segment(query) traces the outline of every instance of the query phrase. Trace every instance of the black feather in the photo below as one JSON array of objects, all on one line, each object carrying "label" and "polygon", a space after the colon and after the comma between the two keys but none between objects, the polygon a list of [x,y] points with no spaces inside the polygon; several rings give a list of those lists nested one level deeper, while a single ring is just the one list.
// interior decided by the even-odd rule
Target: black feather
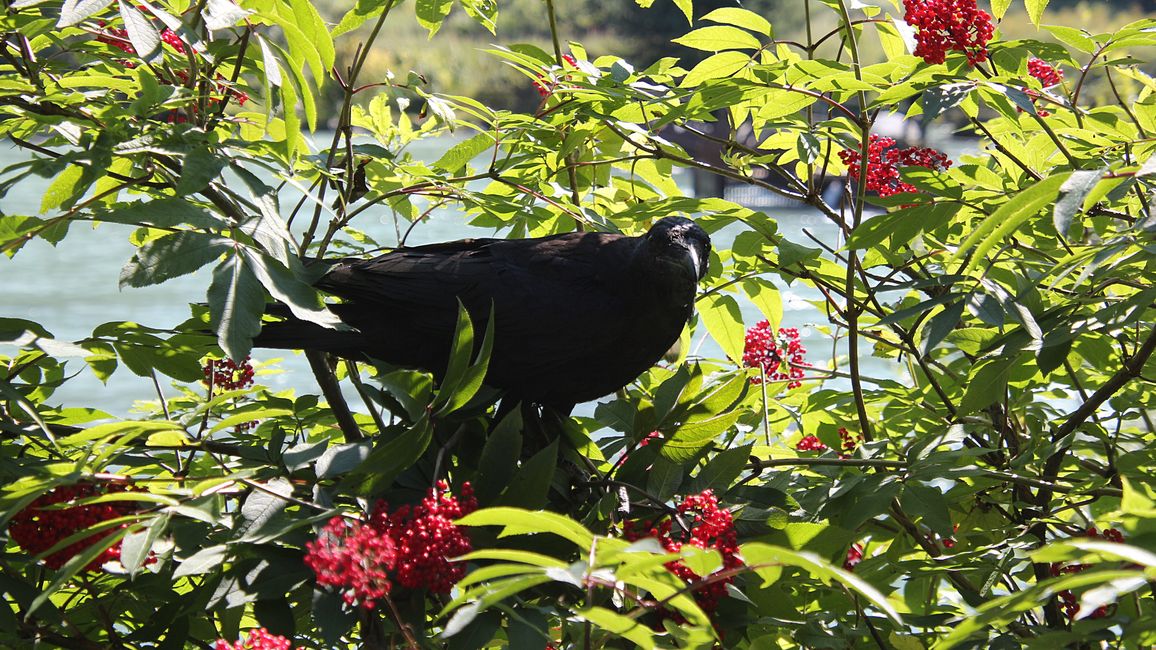
[{"label": "black feather", "polygon": [[560,407],[597,398],[621,388],[657,362],[677,340],[691,314],[698,281],[704,273],[711,246],[707,234],[689,219],[665,217],[640,238],[606,233],[572,233],[532,239],[472,239],[401,249],[367,260],[337,261],[316,283],[316,287],[343,300],[330,308],[354,331],[334,331],[287,316],[285,321],[267,324],[254,342],[256,346],[321,350],[349,358],[375,358],[399,365],[426,369],[439,376],[445,371],[460,301],[466,306],[477,329],[485,327],[492,304],[495,323],[494,343],[486,383],[519,399]]}]

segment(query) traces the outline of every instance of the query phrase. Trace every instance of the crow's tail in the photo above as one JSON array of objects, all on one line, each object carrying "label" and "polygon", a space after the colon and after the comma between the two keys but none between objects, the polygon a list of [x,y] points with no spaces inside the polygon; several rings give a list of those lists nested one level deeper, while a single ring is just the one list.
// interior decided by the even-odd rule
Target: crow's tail
[{"label": "crow's tail", "polygon": [[252,340],[255,347],[282,349],[316,350],[331,353],[348,358],[360,358],[364,356],[361,351],[365,349],[364,334],[355,330],[333,330],[292,316],[284,305],[269,305],[267,313],[284,318],[284,320],[264,323],[260,333]]}]

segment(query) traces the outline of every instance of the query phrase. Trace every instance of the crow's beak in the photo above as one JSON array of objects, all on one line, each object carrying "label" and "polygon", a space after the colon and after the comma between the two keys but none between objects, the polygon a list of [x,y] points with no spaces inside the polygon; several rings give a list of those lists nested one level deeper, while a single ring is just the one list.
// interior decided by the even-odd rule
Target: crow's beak
[{"label": "crow's beak", "polygon": [[699,252],[693,244],[687,247],[687,251],[689,255],[694,276],[699,280],[701,280],[704,274],[703,260],[701,260]]}]

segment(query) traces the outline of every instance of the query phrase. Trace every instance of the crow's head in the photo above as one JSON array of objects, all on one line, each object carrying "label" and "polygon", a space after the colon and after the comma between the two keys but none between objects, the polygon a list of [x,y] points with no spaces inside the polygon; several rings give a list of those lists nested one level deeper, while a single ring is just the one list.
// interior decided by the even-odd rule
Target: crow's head
[{"label": "crow's head", "polygon": [[663,218],[656,222],[644,237],[651,254],[668,263],[672,262],[680,265],[689,270],[696,281],[702,279],[707,270],[711,248],[710,239],[707,233],[690,219],[672,216]]}]

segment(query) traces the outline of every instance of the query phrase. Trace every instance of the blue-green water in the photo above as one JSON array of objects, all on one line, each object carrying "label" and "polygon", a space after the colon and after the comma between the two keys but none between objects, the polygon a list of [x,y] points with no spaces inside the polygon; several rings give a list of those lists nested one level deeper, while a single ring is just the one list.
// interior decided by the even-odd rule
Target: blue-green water
[{"label": "blue-green water", "polygon": [[[188,318],[188,303],[202,302],[210,279],[210,268],[153,287],[118,289],[119,270],[135,251],[128,239],[131,228],[105,224],[95,229],[85,223],[75,223],[66,239],[54,247],[41,240],[30,242],[12,259],[0,258],[0,282],[4,298],[0,316],[36,320],[58,339],[75,340],[89,335],[94,327],[111,320],[131,320],[150,327],[168,328]],[[94,407],[118,414],[128,413],[136,400],[155,400],[158,395],[151,379],[136,376],[123,367],[105,385],[85,369],[80,360],[73,360],[68,368],[79,375],[57,391],[53,402]],[[810,326],[827,320],[809,301],[821,298],[819,293],[797,286],[781,288],[784,301],[784,325],[799,327],[809,351],[808,360],[820,369],[828,365],[832,350],[831,342]],[[451,208],[434,211],[428,220],[414,228],[406,243],[416,244],[495,234],[466,224],[463,215]],[[301,356],[281,351],[255,350],[254,359],[258,364],[274,359],[284,359],[276,374],[259,374],[258,381],[274,388],[316,392],[311,373]],[[837,247],[836,231],[826,220],[810,210],[767,210],[790,240],[811,245],[802,230]],[[42,194],[52,179],[32,177],[0,201],[0,211],[6,214],[38,214]],[[381,207],[360,217],[356,225],[384,244],[396,243],[399,228],[387,207]],[[453,142],[448,140],[425,142],[414,154],[433,161]],[[0,147],[0,168],[27,158],[23,150],[6,145]],[[721,358],[719,348],[704,335],[693,343],[696,354]],[[761,318],[752,305],[743,305],[744,317],[749,327]],[[292,206],[293,199],[282,197],[283,206]]]}]

